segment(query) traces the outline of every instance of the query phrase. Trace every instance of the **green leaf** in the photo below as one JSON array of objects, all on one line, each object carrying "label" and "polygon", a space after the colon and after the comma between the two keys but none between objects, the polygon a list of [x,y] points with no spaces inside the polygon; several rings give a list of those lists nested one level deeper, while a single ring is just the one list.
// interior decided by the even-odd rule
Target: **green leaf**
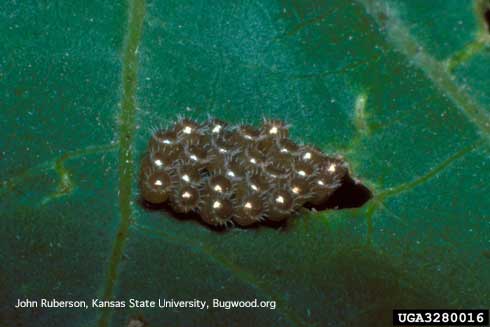
[{"label": "green leaf", "polygon": [[[332,1],[184,1],[134,0],[125,5],[112,1],[73,3],[65,1],[6,1],[2,3],[0,68],[1,138],[0,325],[11,326],[122,326],[144,321],[153,326],[279,325],[284,326],[390,326],[392,308],[488,307],[490,303],[490,258],[489,143],[490,130],[488,80],[489,32],[484,16],[489,1],[392,1],[382,0]],[[292,139],[317,145],[327,152],[343,154],[351,166],[352,174],[373,190],[374,198],[361,208],[303,214],[283,228],[233,229],[219,233],[190,220],[177,220],[158,211],[147,211],[139,205],[136,172],[152,128],[171,123],[179,114],[202,120],[211,115],[228,121],[258,124],[263,116],[284,119],[292,124]],[[181,309],[135,308],[77,309],[13,308],[18,299],[87,300],[172,299],[179,300],[250,300],[277,301],[277,309]]]}]

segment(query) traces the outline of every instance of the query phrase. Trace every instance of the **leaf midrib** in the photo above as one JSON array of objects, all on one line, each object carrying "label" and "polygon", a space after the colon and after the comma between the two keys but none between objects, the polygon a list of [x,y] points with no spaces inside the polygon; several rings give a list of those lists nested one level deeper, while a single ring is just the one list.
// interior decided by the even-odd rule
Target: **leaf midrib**
[{"label": "leaf midrib", "polygon": [[[132,211],[131,201],[132,193],[132,184],[134,168],[133,155],[133,140],[135,129],[137,76],[138,70],[138,49],[141,38],[145,13],[145,0],[130,0],[128,8],[128,22],[123,51],[122,70],[122,75],[121,79],[122,87],[122,94],[121,103],[118,120],[119,124],[119,200],[120,221],[113,245],[103,292],[103,300],[111,300],[113,295],[114,287],[118,274],[118,268],[124,251],[124,247],[127,239]],[[102,327],[108,326],[111,314],[111,308],[104,308],[100,317],[98,325]]]}]

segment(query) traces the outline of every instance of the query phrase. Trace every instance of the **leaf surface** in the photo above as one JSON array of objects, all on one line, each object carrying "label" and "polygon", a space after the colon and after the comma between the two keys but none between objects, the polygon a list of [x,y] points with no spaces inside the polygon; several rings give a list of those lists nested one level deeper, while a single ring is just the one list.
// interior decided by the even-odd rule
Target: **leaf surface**
[{"label": "leaf surface", "polygon": [[[67,2],[7,1],[2,4],[2,41],[0,65],[1,113],[1,167],[0,295],[0,321],[6,325],[94,326],[123,326],[138,318],[152,326],[174,325],[225,326],[247,324],[293,326],[391,326],[391,309],[405,307],[488,307],[490,303],[490,202],[488,197],[490,120],[486,70],[489,61],[487,24],[482,17],[488,2],[436,1],[265,1],[133,1],[123,5],[108,1],[90,1],[76,6]],[[370,187],[375,197],[362,208],[302,214],[283,228],[233,229],[220,234],[193,221],[179,220],[141,207],[138,200],[137,169],[152,128],[172,123],[179,114],[202,120],[212,115],[233,123],[259,124],[263,116],[283,119],[292,124],[292,136],[296,141],[314,144],[327,152],[345,155],[354,176]],[[17,299],[143,299],[208,300],[277,300],[277,309],[202,310],[188,309],[13,309]]]}]

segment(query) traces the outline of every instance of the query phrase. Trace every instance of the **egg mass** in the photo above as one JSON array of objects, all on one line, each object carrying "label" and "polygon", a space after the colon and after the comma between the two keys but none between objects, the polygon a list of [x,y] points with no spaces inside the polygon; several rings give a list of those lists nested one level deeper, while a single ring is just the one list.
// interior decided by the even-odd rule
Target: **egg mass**
[{"label": "egg mass", "polygon": [[288,125],[280,120],[265,120],[260,128],[242,124],[234,126],[221,120],[211,118],[202,124],[189,118],[181,118],[170,128],[155,131],[150,138],[147,151],[141,160],[140,171],[140,193],[144,201],[153,204],[166,204],[175,212],[181,214],[193,213],[192,217],[198,217],[205,224],[215,226],[225,226],[236,225],[242,227],[258,225],[266,221],[281,222],[295,216],[302,207],[316,205],[327,200],[342,183],[343,178],[348,175],[348,166],[341,157],[326,155],[312,145],[299,145],[289,138]]}]

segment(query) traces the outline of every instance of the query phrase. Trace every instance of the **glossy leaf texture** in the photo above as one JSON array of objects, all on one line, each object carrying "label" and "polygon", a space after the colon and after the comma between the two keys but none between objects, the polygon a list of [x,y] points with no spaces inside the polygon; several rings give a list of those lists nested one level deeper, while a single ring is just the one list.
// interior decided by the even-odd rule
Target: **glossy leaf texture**
[{"label": "glossy leaf texture", "polygon": [[[329,1],[215,1],[134,0],[127,3],[108,1],[5,1],[1,3],[0,90],[1,227],[0,232],[0,325],[12,326],[84,326],[124,326],[143,321],[150,326],[233,326],[250,325],[299,326],[389,326],[392,308],[488,308],[490,304],[490,168],[489,145],[490,133],[488,73],[490,35],[485,15],[488,1],[391,1],[383,0]],[[263,116],[282,119],[292,124],[292,139],[318,146],[325,152],[342,154],[350,164],[353,175],[371,188],[375,197],[362,208],[305,213],[282,228],[233,229],[220,233],[189,220],[180,220],[142,208],[138,199],[137,170],[151,130],[172,123],[179,114],[202,120],[211,115],[230,122],[259,124]],[[17,299],[172,299],[277,300],[277,309],[202,310],[188,309],[13,309]]]}]

